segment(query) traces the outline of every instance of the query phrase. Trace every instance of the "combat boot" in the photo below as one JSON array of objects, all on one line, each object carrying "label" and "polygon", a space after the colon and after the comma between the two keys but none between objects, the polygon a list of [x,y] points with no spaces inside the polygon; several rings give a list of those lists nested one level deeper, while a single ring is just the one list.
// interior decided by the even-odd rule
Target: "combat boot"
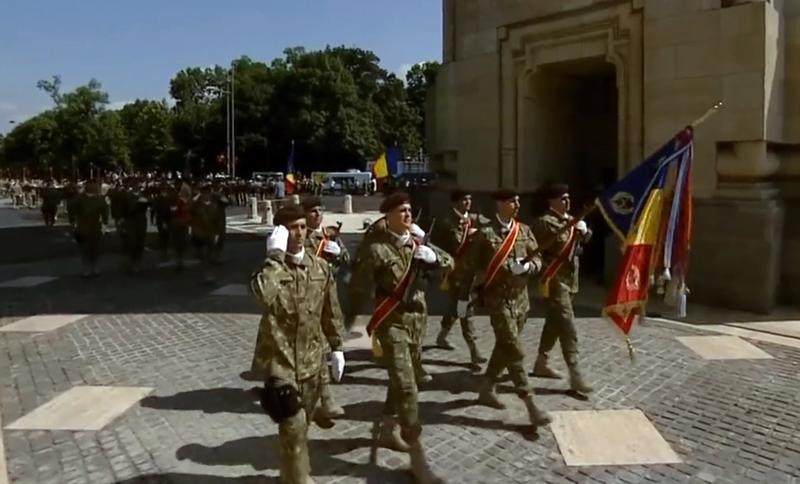
[{"label": "combat boot", "polygon": [[409,452],[409,444],[402,438],[401,429],[394,417],[390,416],[384,416],[381,425],[380,432],[378,437],[377,446],[400,452]]},{"label": "combat boot", "polygon": [[471,362],[473,365],[477,365],[488,362],[486,358],[482,356],[475,342],[474,341],[470,342],[467,342],[471,357]]},{"label": "combat boot", "polygon": [[569,367],[570,386],[571,390],[582,394],[591,393],[594,389],[585,382],[576,364]]},{"label": "combat boot", "polygon": [[331,419],[335,418],[342,417],[345,413],[343,408],[335,403],[328,384],[323,384],[322,388],[321,405],[320,409],[324,415]]},{"label": "combat boot", "polygon": [[447,340],[447,334],[443,331],[439,331],[436,341],[436,346],[443,349],[451,350],[455,349]]},{"label": "combat boot", "polygon": [[555,379],[561,379],[562,375],[554,370],[549,366],[547,362],[548,358],[545,353],[539,353],[535,362],[533,370],[531,375],[535,377]]},{"label": "combat boot", "polygon": [[551,422],[551,418],[548,413],[538,408],[535,403],[532,395],[530,394],[522,398],[524,402],[529,415],[529,419],[532,425],[537,427],[546,425]]},{"label": "combat boot", "polygon": [[487,406],[498,409],[505,409],[506,405],[500,400],[496,392],[494,383],[486,379],[479,392],[478,403]]},{"label": "combat boot", "polygon": [[410,445],[409,454],[410,452],[411,471],[414,476],[416,481],[421,484],[442,484],[445,482],[433,473],[428,464],[420,441],[418,441]]}]

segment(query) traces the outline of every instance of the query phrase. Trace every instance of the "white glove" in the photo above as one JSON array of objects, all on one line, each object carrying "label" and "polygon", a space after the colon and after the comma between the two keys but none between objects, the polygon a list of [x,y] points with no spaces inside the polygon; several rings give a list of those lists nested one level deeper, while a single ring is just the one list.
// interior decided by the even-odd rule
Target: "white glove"
[{"label": "white glove", "polygon": [[288,244],[288,240],[289,234],[288,230],[285,226],[279,225],[274,228],[272,233],[267,240],[267,253],[276,250],[286,252]]},{"label": "white glove", "polygon": [[588,232],[588,228],[585,222],[586,221],[580,220],[575,224],[575,228],[582,234],[586,234]]},{"label": "white glove", "polygon": [[469,301],[464,300],[464,301],[461,300],[457,301],[456,315],[460,318],[466,317],[469,304]]},{"label": "white glove", "polygon": [[344,353],[341,351],[334,351],[331,355],[330,363],[333,377],[336,382],[340,382],[343,375],[345,366],[345,362]]},{"label": "white glove", "polygon": [[424,238],[426,234],[424,230],[423,230],[415,223],[413,223],[410,228],[410,231],[412,235],[417,237],[420,238]]},{"label": "white glove", "polygon": [[435,252],[429,247],[422,245],[418,245],[414,253],[413,257],[427,263],[431,264],[437,262],[437,256]]},{"label": "white glove", "polygon": [[517,275],[522,275],[530,271],[532,266],[530,262],[521,263],[523,259],[519,258],[512,261],[510,267],[512,274]]},{"label": "white glove", "polygon": [[341,248],[337,242],[333,241],[324,241],[323,252],[336,257],[340,256],[341,252]]}]

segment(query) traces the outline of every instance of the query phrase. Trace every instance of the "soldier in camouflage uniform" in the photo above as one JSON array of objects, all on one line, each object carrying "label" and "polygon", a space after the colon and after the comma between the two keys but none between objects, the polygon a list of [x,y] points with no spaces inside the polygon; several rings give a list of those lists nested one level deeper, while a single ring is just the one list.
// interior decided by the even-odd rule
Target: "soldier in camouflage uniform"
[{"label": "soldier in camouflage uniform", "polygon": [[344,369],[344,356],[342,350],[343,329],[339,304],[329,265],[321,258],[304,249],[306,230],[304,213],[301,207],[288,204],[277,212],[275,218],[276,227],[268,241],[268,256],[261,269],[252,276],[250,283],[251,291],[263,308],[263,314],[259,327],[259,341],[254,359],[265,379],[265,387],[262,393],[262,406],[279,425],[280,459],[280,479],[287,484],[305,484],[312,483],[308,450],[308,426],[315,412],[321,391],[322,374],[329,371],[322,361],[326,343],[333,350],[332,363],[335,380],[340,380]]},{"label": "soldier in camouflage uniform", "polygon": [[190,186],[185,182],[178,182],[179,184],[169,195],[168,203],[170,212],[169,223],[169,239],[176,258],[176,265],[175,269],[178,273],[183,270],[185,253],[189,238],[189,232],[191,221],[191,210],[192,198]]},{"label": "soldier in camouflage uniform", "polygon": [[544,279],[540,283],[541,293],[545,306],[545,322],[542,332],[537,357],[532,374],[537,377],[550,378],[562,377],[548,365],[548,354],[554,347],[557,340],[560,344],[563,356],[569,370],[571,390],[581,393],[589,393],[593,389],[584,382],[578,367],[578,351],[577,334],[574,323],[573,298],[578,291],[579,257],[581,246],[590,240],[592,233],[582,220],[577,222],[572,229],[565,229],[574,219],[569,215],[570,204],[569,191],[567,185],[552,185],[542,189],[542,198],[546,200],[548,205],[547,211],[537,219],[533,225],[533,231],[539,241],[554,241],[541,252],[545,263]]},{"label": "soldier in camouflage uniform", "polygon": [[211,264],[218,236],[219,205],[216,200],[217,199],[209,184],[203,184],[200,189],[200,193],[195,196],[192,203],[190,216],[191,224],[192,240],[205,271],[205,281],[211,283],[214,279]]},{"label": "soldier in camouflage uniform", "polygon": [[170,233],[170,212],[171,191],[169,186],[165,181],[161,181],[154,189],[151,198],[151,218],[153,223],[157,228],[159,240],[159,247],[161,254],[162,260],[168,259],[168,251],[170,243],[169,237]]},{"label": "soldier in camouflage uniform", "polygon": [[41,209],[44,221],[46,226],[50,227],[54,226],[59,202],[61,197],[60,190],[54,186],[53,180],[51,178],[42,191],[42,204]]},{"label": "soldier in camouflage uniform", "polygon": [[[332,284],[336,287],[338,273],[342,266],[350,263],[350,257],[345,245],[339,236],[337,228],[323,226],[323,209],[320,197],[310,196],[303,200],[302,205],[305,215],[308,232],[305,242],[305,249],[313,254],[326,260],[331,268]],[[335,403],[330,388],[330,375],[327,369],[322,372],[321,405],[319,410],[320,418],[330,420],[344,415],[344,410]],[[324,352],[322,361],[328,361],[329,352]]]},{"label": "soldier in camouflage uniform", "polygon": [[[356,251],[356,257],[352,265],[353,268],[359,267],[369,252],[370,245],[375,241],[381,240],[388,232],[386,218],[382,217],[368,227],[361,242]],[[418,333],[419,338],[412,347],[412,359],[415,369],[415,374],[418,384],[431,382],[432,378],[422,364],[422,340],[427,333],[427,317],[421,324]],[[423,238],[426,234],[417,225],[412,223],[411,231],[419,238]],[[380,358],[376,358],[376,364],[384,367],[384,361]],[[370,294],[361,294],[359,297],[369,298]],[[350,299],[354,305],[360,303],[354,300],[350,296]]]},{"label": "soldier in camouflage uniform", "polygon": [[103,225],[108,224],[108,207],[104,198],[99,194],[100,188],[97,182],[91,181],[86,185],[84,193],[76,197],[73,205],[75,225],[74,235],[81,254],[83,269],[82,276],[88,277],[97,275],[96,264],[98,257]]},{"label": "soldier in camouflage uniform", "polygon": [[[437,227],[435,232],[434,243],[452,255],[456,265],[463,264],[463,258],[471,238],[478,230],[478,219],[477,214],[469,214],[472,202],[470,193],[460,190],[454,190],[451,195],[452,209]],[[474,365],[485,363],[486,359],[481,355],[477,347],[474,327],[469,314],[459,318],[457,314],[458,283],[449,281],[452,274],[449,273],[447,283],[444,289],[450,300],[450,306],[448,312],[442,319],[441,328],[436,340],[437,346],[447,349],[454,349],[446,339],[455,321],[460,320],[463,337],[470,351],[471,361]]]},{"label": "soldier in camouflage uniform", "polygon": [[139,180],[132,178],[129,188],[120,195],[121,211],[122,217],[118,228],[122,239],[124,249],[128,257],[129,271],[134,274],[139,272],[145,246],[147,229],[147,213],[149,202],[142,191]]},{"label": "soldier in camouflage uniform", "polygon": [[535,405],[532,391],[523,367],[524,353],[520,337],[527,319],[530,306],[528,290],[528,280],[542,269],[541,257],[536,253],[537,242],[530,228],[516,219],[520,204],[518,194],[512,190],[502,189],[493,194],[497,208],[496,216],[489,224],[479,229],[471,243],[464,263],[456,267],[453,279],[459,283],[459,317],[467,313],[466,301],[476,285],[476,293],[472,298],[489,311],[491,323],[495,336],[495,343],[479,393],[479,403],[502,410],[505,406],[496,395],[495,387],[504,370],[508,370],[517,394],[525,403],[530,422],[535,426],[550,423],[550,417]]},{"label": "soldier in camouflage uniform", "polygon": [[[380,344],[389,375],[389,383],[380,435],[377,444],[390,449],[410,452],[412,471],[420,483],[440,482],[429,469],[420,440],[421,427],[418,417],[417,398],[418,392],[414,353],[421,340],[419,333],[427,317],[425,294],[421,287],[415,286],[407,303],[403,301],[403,282],[413,265],[424,271],[438,270],[447,271],[453,268],[452,258],[445,251],[423,245],[411,234],[412,218],[409,198],[405,193],[397,192],[385,198],[380,209],[385,215],[386,230],[376,233],[362,253],[363,257],[354,268],[353,278],[350,286],[352,302],[361,302],[370,294],[375,294],[376,309],[367,331],[376,336]],[[381,312],[380,307],[393,309]],[[385,301],[395,301],[397,306]],[[397,419],[401,425],[398,433]]]},{"label": "soldier in camouflage uniform", "polygon": [[217,205],[214,229],[216,237],[216,241],[213,246],[212,259],[216,262],[220,261],[223,248],[226,236],[226,209],[232,202],[230,196],[227,192],[230,190],[227,187],[217,184],[214,190],[214,203]]}]

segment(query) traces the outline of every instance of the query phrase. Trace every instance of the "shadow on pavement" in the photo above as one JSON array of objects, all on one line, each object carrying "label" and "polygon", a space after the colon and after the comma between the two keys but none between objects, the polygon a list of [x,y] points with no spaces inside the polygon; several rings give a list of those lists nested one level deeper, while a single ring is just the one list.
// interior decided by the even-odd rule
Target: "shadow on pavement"
[{"label": "shadow on pavement", "polygon": [[249,389],[231,388],[222,388],[202,389],[183,392],[168,396],[149,396],[140,401],[142,407],[163,410],[198,410],[208,414],[221,413],[253,413],[264,414],[253,392]]}]

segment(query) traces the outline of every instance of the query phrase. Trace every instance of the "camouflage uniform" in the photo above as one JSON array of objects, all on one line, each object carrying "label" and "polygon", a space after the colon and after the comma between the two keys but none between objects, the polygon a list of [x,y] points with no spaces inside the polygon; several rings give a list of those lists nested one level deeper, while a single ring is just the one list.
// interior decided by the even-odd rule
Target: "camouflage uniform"
[{"label": "camouflage uniform", "polygon": [[263,306],[263,314],[259,327],[259,343],[256,348],[253,361],[259,372],[269,378],[277,379],[277,386],[290,385],[296,388],[301,396],[302,408],[299,413],[279,423],[280,463],[280,477],[288,484],[305,484],[309,482],[310,466],[308,451],[308,426],[314,414],[320,394],[321,374],[327,370],[321,361],[326,342],[334,351],[341,351],[343,330],[338,299],[328,265],[325,261],[306,251],[301,264],[297,265],[291,262],[280,253],[267,259],[263,267],[252,276],[250,283],[252,293]]},{"label": "camouflage uniform", "polygon": [[95,187],[89,186],[84,193],[76,197],[73,206],[75,222],[74,236],[80,250],[83,264],[83,276],[96,275],[96,263],[99,253],[100,241],[102,237],[102,226],[108,223],[108,207],[103,197],[98,194]]},{"label": "camouflage uniform", "polygon": [[169,237],[176,259],[176,271],[181,271],[183,268],[184,255],[188,244],[189,232],[191,221],[191,190],[188,184],[183,183],[178,190],[174,190],[168,194],[168,198],[167,203],[169,207],[170,214],[169,223]]},{"label": "camouflage uniform", "polygon": [[159,246],[163,260],[167,258],[168,251],[170,240],[170,209],[171,195],[169,186],[165,183],[162,183],[153,194],[151,200],[151,214],[158,232],[159,240]]},{"label": "camouflage uniform", "polygon": [[[450,304],[448,311],[441,321],[441,329],[437,337],[437,345],[444,348],[454,349],[447,341],[447,336],[456,320],[460,319],[462,334],[471,354],[471,362],[476,364],[485,362],[477,347],[474,327],[469,315],[459,318],[456,312],[458,297],[458,286],[468,285],[471,281],[461,282],[450,280],[445,291],[449,298]],[[477,229],[478,219],[476,214],[461,215],[452,209],[450,214],[444,218],[441,225],[437,227],[434,242],[454,257],[456,265],[463,264],[463,256],[468,246],[470,236],[468,233],[464,246],[460,252],[460,256],[456,257],[468,226],[466,221],[469,220],[469,229]]]},{"label": "camouflage uniform", "polygon": [[[403,303],[385,319],[375,332],[384,354],[383,358],[389,374],[389,383],[384,408],[384,423],[379,441],[384,446],[398,450],[409,450],[408,443],[413,451],[414,445],[421,452],[419,445],[420,427],[417,404],[417,364],[414,359],[418,357],[421,338],[420,333],[427,318],[427,310],[424,290],[418,287],[407,304]],[[360,261],[358,260],[350,287],[352,300],[357,301],[374,292],[376,302],[382,300],[391,294],[400,281],[407,267],[412,261],[414,249],[410,238],[406,243],[387,230],[371,234],[369,246],[359,248]],[[453,259],[444,251],[431,247],[437,255],[436,268],[446,271],[453,268]],[[397,434],[395,415],[399,417],[401,432]],[[414,457],[412,453],[412,467]]]},{"label": "camouflage uniform", "polygon": [[146,239],[147,227],[147,211],[149,202],[136,185],[129,190],[120,195],[121,208],[122,218],[119,226],[120,234],[123,242],[123,246],[129,258],[129,269],[133,272],[138,271],[141,258],[143,257]]},{"label": "camouflage uniform", "polygon": [[219,210],[219,206],[216,202],[216,198],[214,194],[209,191],[210,187],[206,186],[203,192],[195,196],[191,205],[191,211],[190,215],[192,235],[192,239],[199,256],[205,268],[206,273],[205,278],[207,282],[213,280],[213,276],[211,270],[211,263],[215,248],[217,244],[219,235],[218,230]]},{"label": "camouflage uniform", "polygon": [[[333,228],[320,227],[319,230],[309,231],[308,235],[305,241],[305,250],[316,255],[319,249],[319,257],[323,258],[330,265],[332,282],[335,290],[337,286],[336,282],[339,269],[344,265],[349,263],[350,257],[345,245],[338,236]],[[326,366],[321,375],[321,418],[329,419],[340,416],[344,414],[344,410],[335,403],[330,388],[330,373]],[[323,243],[337,243],[341,250],[341,252],[337,258],[323,251],[319,246]],[[323,365],[329,359],[330,351],[327,347],[323,354]]]},{"label": "camouflage uniform", "polygon": [[232,203],[230,198],[220,186],[214,193],[214,202],[217,206],[216,212],[214,229],[216,237],[216,240],[213,247],[212,255],[213,259],[217,261],[220,259],[226,236],[226,208]]},{"label": "camouflage uniform", "polygon": [[60,190],[55,187],[52,183],[48,183],[48,185],[42,189],[42,205],[41,209],[46,226],[53,226],[55,223],[57,210],[61,197]]},{"label": "camouflage uniform", "polygon": [[[574,323],[573,298],[578,291],[579,259],[580,244],[577,244],[548,284],[548,295],[544,298],[545,312],[545,323],[542,331],[537,358],[532,375],[543,377],[557,378],[561,377],[547,365],[548,353],[554,348],[556,341],[559,341],[564,359],[569,369],[573,390],[590,393],[591,388],[583,382],[578,369],[578,353],[577,334]],[[569,231],[564,229],[571,220],[570,216],[562,216],[554,211],[550,210],[535,221],[533,228],[538,240],[556,240],[542,251],[546,266],[554,261],[564,249],[569,240]],[[587,230],[586,234],[578,235],[580,243],[587,243],[591,237],[591,231]]]},{"label": "camouflage uniform", "polygon": [[[480,403],[497,408],[505,408],[494,390],[502,373],[507,369],[519,397],[525,401],[532,424],[536,425],[550,422],[548,416],[534,405],[532,391],[523,367],[524,353],[520,337],[527,319],[530,307],[528,284],[531,275],[542,268],[541,256],[533,256],[530,261],[534,267],[528,274],[514,275],[510,269],[513,260],[532,256],[537,248],[537,242],[530,228],[525,224],[518,222],[519,230],[515,243],[507,259],[503,262],[490,285],[482,290],[478,300],[488,310],[495,337],[495,345],[488,364],[479,397]],[[470,282],[475,280],[474,274],[481,280],[492,259],[502,244],[510,228],[496,217],[477,232],[470,244],[464,263],[456,267],[454,278],[459,284],[460,299],[467,300],[472,289]]]},{"label": "camouflage uniform", "polygon": [[[352,265],[354,274],[362,268],[362,263],[368,255],[371,243],[382,240],[389,233],[386,222],[386,219],[382,217],[376,221],[366,230],[363,238],[356,252],[356,257]],[[412,345],[411,352],[414,365],[417,383],[430,382],[432,378],[423,367],[422,362],[422,340],[427,333],[427,316],[420,323],[417,333],[419,339]],[[363,299],[365,300],[371,297],[371,294],[365,293],[358,293],[354,287],[349,298],[352,304],[357,304]],[[376,358],[376,363],[381,366],[385,366],[384,358]],[[361,275],[359,279],[371,277]],[[358,285],[365,285],[362,280]]]}]

